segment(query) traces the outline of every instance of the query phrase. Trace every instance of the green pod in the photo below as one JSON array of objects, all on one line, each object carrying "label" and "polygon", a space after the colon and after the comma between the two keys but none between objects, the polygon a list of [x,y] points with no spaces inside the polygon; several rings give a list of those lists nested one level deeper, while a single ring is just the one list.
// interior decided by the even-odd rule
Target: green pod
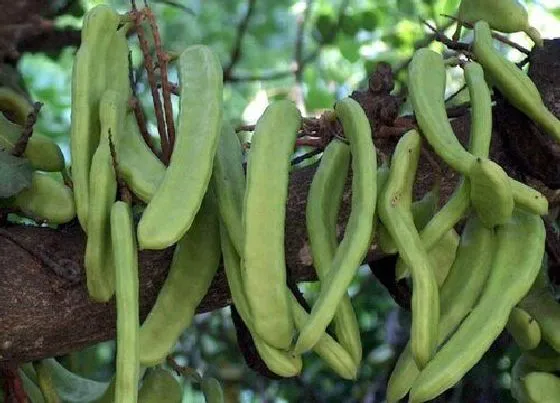
[{"label": "green pod", "polygon": [[[436,212],[440,193],[440,184],[437,180],[432,189],[424,194],[424,195],[420,200],[414,201],[411,205],[411,211],[413,216],[414,224],[418,231],[421,231],[430,221]],[[379,244],[384,253],[396,253],[397,249],[390,235],[382,224],[380,224],[380,229]],[[402,259],[399,259],[396,266],[397,278],[401,278],[409,276],[409,271],[402,261]],[[381,240],[383,236],[383,242]]]},{"label": "green pod", "polygon": [[425,193],[421,199],[413,202],[411,206],[411,209],[415,226],[419,231],[423,229],[432,218],[436,212],[438,206],[440,195],[440,185],[439,181],[436,181],[432,189]]},{"label": "green pod", "polygon": [[183,396],[183,389],[181,383],[168,371],[162,368],[156,367],[149,371],[144,378],[140,389],[138,393],[138,403],[157,403],[161,402],[172,403],[181,403]]},{"label": "green pod", "polygon": [[[163,249],[178,241],[189,229],[200,207],[210,180],[215,153],[217,148],[222,116],[222,102],[223,74],[218,57],[208,46],[196,45],[188,48],[181,53],[178,60],[179,83],[181,88],[180,99],[180,109],[175,142],[169,165],[157,190],[143,214],[138,226],[138,238],[140,249]],[[188,190],[189,197],[185,199],[185,190]]]},{"label": "green pod", "polygon": [[466,214],[470,206],[470,184],[468,179],[462,178],[460,182],[448,201],[434,216],[423,229],[420,233],[422,243],[427,250],[433,248],[441,238],[457,224]]},{"label": "green pod", "polygon": [[409,95],[418,124],[424,136],[437,154],[450,166],[455,170],[463,174],[467,174],[474,160],[473,156],[465,150],[455,135],[447,117],[444,100],[446,79],[445,67],[442,55],[427,48],[422,48],[415,52],[408,68],[408,83]]},{"label": "green pod", "polygon": [[510,178],[510,183],[516,207],[542,216],[548,214],[548,200],[544,195],[531,187],[523,183]]},{"label": "green pod", "polygon": [[[302,369],[302,361],[300,355],[294,355],[289,352],[277,349],[266,343],[259,335],[254,332],[253,318],[248,307],[247,299],[244,293],[240,263],[240,258],[233,241],[234,237],[230,235],[224,220],[222,220],[220,226],[220,237],[225,269],[232,300],[240,315],[250,331],[259,355],[266,365],[269,370],[282,377],[293,377],[299,374]],[[237,219],[241,222],[238,214]],[[233,225],[234,229],[238,225]]]},{"label": "green pod", "polygon": [[[537,29],[529,25],[528,14],[524,6],[516,0],[495,0],[491,1],[481,0],[462,0],[457,15],[458,21],[473,24],[478,21],[483,20],[487,22],[492,29],[505,33],[524,32],[539,46],[543,46],[543,41]],[[460,23],[458,23],[457,31],[453,37],[458,39],[460,28]]]},{"label": "green pod", "polygon": [[131,84],[129,74],[129,49],[127,37],[127,30],[128,26],[125,24],[119,24],[117,30],[113,33],[109,50],[105,59],[106,88],[117,92],[128,101],[132,94]]},{"label": "green pod", "polygon": [[33,364],[37,375],[38,385],[42,393],[46,403],[61,403],[62,401],[59,396],[56,390],[55,386],[53,382],[51,373],[48,367],[44,366],[42,361],[38,361]]},{"label": "green pod", "polygon": [[471,108],[471,116],[470,135],[469,150],[474,156],[487,157],[489,152],[492,134],[492,101],[490,91],[484,77],[484,72],[481,65],[475,62],[468,62],[463,66],[465,82],[467,86],[469,93]]},{"label": "green pod", "polygon": [[9,206],[18,210],[24,215],[38,221],[44,221],[55,224],[61,224],[71,221],[76,215],[76,210],[74,202],[72,190],[68,187],[60,180],[58,180],[47,174],[36,171],[32,175],[32,179],[30,187],[25,189],[10,199]]},{"label": "green pod", "polygon": [[473,165],[469,173],[470,187],[470,195],[472,206],[479,216],[482,222],[490,228],[504,224],[510,219],[514,209],[514,201],[513,194],[509,178],[507,174],[499,165],[488,159],[479,157]]},{"label": "green pod", "polygon": [[327,280],[322,285],[319,296],[312,308],[309,320],[301,331],[294,349],[296,353],[302,353],[311,349],[321,336],[331,321],[341,300],[368,251],[371,242],[375,215],[377,190],[376,185],[377,161],[368,118],[358,102],[349,97],[336,102],[334,109],[335,114],[341,121],[345,137],[349,140],[352,162],[352,190],[351,211],[343,238],[335,253],[331,263]]},{"label": "green pod", "polygon": [[110,231],[110,211],[116,199],[117,187],[117,181],[110,146],[111,141],[117,150],[121,149],[118,142],[124,129],[124,116],[126,109],[126,99],[120,94],[112,90],[106,90],[103,95],[99,108],[101,128],[101,136],[99,144],[92,159],[90,170],[90,187],[89,196],[87,241],[84,262],[86,273],[88,291],[91,298],[99,302],[106,302],[111,298],[114,292],[114,265],[112,259]]},{"label": "green pod", "polygon": [[6,86],[0,86],[0,114],[4,114],[1,112],[7,112],[13,117],[15,124],[22,126],[25,124],[28,114],[33,111],[33,107],[29,100],[25,96]]},{"label": "green pod", "polygon": [[20,369],[18,373],[21,379],[24,390],[30,403],[45,403],[45,399],[40,389],[35,382],[28,377],[25,372]]},{"label": "green pod", "polygon": [[[484,72],[481,65],[475,62],[470,62],[464,65],[464,74],[471,101],[471,115],[470,144],[469,149],[473,155],[481,157],[488,157],[488,151],[490,147],[492,128],[492,102],[489,88],[484,78]],[[516,207],[522,208],[528,211],[541,215],[547,214],[548,209],[548,203],[545,196],[525,184],[514,180],[508,177],[511,187]]]},{"label": "green pod", "polygon": [[[495,240],[494,231],[486,228],[475,215],[469,217],[461,235],[460,243],[456,254],[456,258],[440,290],[440,318],[437,331],[438,335],[438,345],[441,345],[456,328],[470,311],[478,299],[490,271],[495,247]],[[420,372],[412,356],[409,342],[399,357],[394,369],[390,376],[387,389],[387,402],[396,402],[406,395]]]},{"label": "green pod", "polygon": [[433,269],[431,267],[429,258],[414,224],[407,195],[411,192],[413,184],[411,172],[415,173],[417,168],[421,142],[420,136],[415,130],[411,130],[401,137],[392,157],[390,175],[379,202],[379,217],[391,235],[397,245],[399,253],[405,264],[410,267],[413,285],[412,306],[411,348],[415,361],[422,367],[428,362],[435,351],[437,344],[437,325],[439,318],[439,310],[438,289]]},{"label": "green pod", "polygon": [[106,88],[107,78],[107,56],[119,24],[120,16],[110,6],[101,5],[91,9],[84,17],[84,24],[80,47],[76,54],[72,71],[70,144],[73,188],[78,218],[83,229],[87,232],[87,224],[89,203],[90,177],[90,168],[93,156],[98,146],[100,133],[99,110],[99,103]]},{"label": "green pod", "polygon": [[221,256],[218,213],[213,194],[209,191],[204,199],[202,204],[189,231],[181,238],[176,246],[169,271],[154,305],[140,329],[140,363],[145,366],[152,366],[164,361],[173,348],[179,336],[192,322],[197,307],[209,288],[212,280],[219,266]]},{"label": "green pod", "polygon": [[[488,87],[481,81],[479,65],[469,62],[465,67],[465,77],[471,98],[477,102],[475,106],[473,100],[469,150],[475,157],[488,157],[491,138],[491,108],[491,102]],[[471,204],[470,195],[470,181],[462,176],[459,184],[447,202],[433,217],[425,226],[420,233],[421,240],[426,250],[430,250],[465,216]]]},{"label": "green pod", "polygon": [[290,165],[290,158],[293,153],[297,131],[301,123],[301,115],[293,102],[286,100],[272,102],[258,120],[252,140],[247,166],[247,190],[245,194],[243,215],[244,241],[242,269],[245,292],[251,313],[254,317],[255,332],[265,341],[273,347],[286,350],[290,348],[294,331],[293,320],[288,297],[287,289],[283,286],[286,282],[286,274],[284,244],[284,227]]},{"label": "green pod", "polygon": [[506,326],[507,329],[519,347],[524,350],[531,350],[537,347],[541,340],[541,330],[538,322],[526,311],[518,307],[514,307],[511,312]]},{"label": "green pod", "polygon": [[[397,249],[395,244],[390,235],[384,226],[382,222],[376,216],[377,236],[377,244],[383,253],[388,254],[393,254],[397,253]],[[389,166],[385,161],[377,170],[377,198],[376,202],[379,203],[379,198],[382,193],[385,184],[389,176]]]},{"label": "green pod", "polygon": [[483,67],[485,72],[491,79],[502,94],[513,106],[528,116],[538,126],[560,143],[560,122],[544,104],[540,94],[532,80],[513,63],[504,58],[493,46],[490,28],[486,21],[479,21],[474,26],[474,32],[473,51],[478,61]]},{"label": "green pod", "polygon": [[540,403],[549,400],[554,402],[560,400],[560,377],[553,375],[555,374],[538,371],[527,373],[522,380],[523,387],[530,402]]},{"label": "green pod", "polygon": [[151,200],[163,178],[165,173],[165,166],[154,154],[146,144],[140,133],[134,114],[128,113],[126,118],[125,127],[125,131],[119,139],[120,146],[117,154],[118,164],[118,172],[133,193],[143,201],[147,203]]},{"label": "green pod", "polygon": [[[336,233],[336,224],[344,190],[345,182],[349,172],[350,160],[350,147],[335,138],[325,149],[321,158],[320,164],[314,175],[308,195],[306,207],[306,225],[313,262],[316,271],[320,282],[323,283],[327,280],[331,263],[338,245]],[[346,293],[342,298],[333,319],[334,329],[337,340],[350,354],[357,365],[362,361],[362,348],[358,321],[349,297]]]},{"label": "green pod", "polygon": [[[415,226],[418,231],[420,231],[428,224],[435,214],[439,200],[440,185],[438,180],[432,189],[425,194],[421,199],[412,203],[411,210]],[[433,248],[434,258],[430,257],[432,263],[443,258],[447,255],[445,248],[450,245],[449,242],[452,239],[448,236],[443,236]],[[410,276],[410,269],[404,264],[403,260],[399,258],[396,265],[396,279],[399,280]],[[449,267],[445,268],[442,267],[442,273],[446,273]],[[436,269],[436,277],[439,278],[437,268],[432,265],[433,268]],[[450,250],[449,254],[454,253],[454,250]],[[429,253],[431,256],[432,252]]]},{"label": "green pod", "polygon": [[218,380],[214,378],[210,377],[204,377],[201,383],[201,388],[207,403],[224,403],[224,398],[222,388]]},{"label": "green pod", "polygon": [[456,257],[456,253],[460,242],[460,237],[454,229],[451,229],[441,238],[435,246],[428,251],[428,255],[435,275],[438,287],[441,287],[447,277]]},{"label": "green pod", "polygon": [[520,307],[528,312],[528,313],[538,324],[542,334],[542,338],[555,350],[560,353],[560,305],[556,300],[552,293],[546,277],[546,271],[540,271],[538,280],[533,287],[520,303]]},{"label": "green pod", "polygon": [[[336,341],[324,331],[320,336],[318,341],[314,345],[312,349],[337,375],[344,379],[353,380],[357,379],[358,364],[343,346]],[[296,327],[300,330],[305,328],[311,319],[302,306],[297,301],[294,296],[290,294]]]},{"label": "green pod", "polygon": [[[422,371],[412,386],[410,393],[410,402],[422,402],[432,399],[454,385],[478,362],[505,327],[511,311],[529,290],[538,273],[544,253],[545,235],[544,223],[539,216],[516,210],[508,223],[498,227],[496,231],[497,241],[496,250],[488,280],[477,304],[455,332]],[[511,275],[511,267],[516,267],[515,277]],[[489,319],[488,312],[493,313]]]},{"label": "green pod", "polygon": [[[217,155],[220,160],[216,164],[213,174],[213,183],[217,193],[221,216],[220,235],[226,275],[233,301],[242,319],[247,325],[251,333],[259,354],[269,369],[281,377],[292,377],[300,373],[302,368],[301,355],[294,355],[290,352],[279,350],[269,345],[254,331],[253,318],[250,312],[243,287],[239,253],[242,249],[243,243],[243,237],[241,219],[242,200],[244,199],[245,185],[240,145],[234,132],[225,130],[221,136],[229,134],[234,137],[222,137]],[[351,357],[342,347],[330,339],[325,342],[317,343],[312,350],[323,356],[327,364],[342,376],[350,377],[356,370]],[[291,296],[290,301],[296,320],[303,318],[301,324],[306,322],[308,315]],[[235,235],[231,235],[234,231],[238,231]]]},{"label": "green pod", "polygon": [[294,377],[302,371],[302,363],[301,356],[277,349],[269,345],[254,331],[253,321],[244,291],[239,255],[243,250],[243,232],[241,215],[242,215],[246,184],[244,171],[242,166],[243,160],[241,145],[237,136],[232,127],[228,123],[224,122],[214,163],[212,185],[217,201],[221,219],[220,230],[220,237],[226,275],[233,301],[242,319],[249,329],[260,357],[262,358],[269,370],[282,377]]},{"label": "green pod", "polygon": [[238,136],[229,122],[225,121],[222,124],[222,129],[216,154],[212,174],[212,182],[221,218],[225,224],[236,250],[241,253],[243,249],[243,232],[241,214],[242,214],[245,195],[246,181],[245,174],[243,170],[243,153],[241,144]]},{"label": "green pod", "polygon": [[[29,140],[22,156],[28,159],[34,169],[49,172],[56,172],[64,169],[64,158],[60,148],[51,138],[35,132]],[[0,113],[0,149],[11,152],[21,136],[24,127],[11,122],[4,115]]]},{"label": "green pod", "polygon": [[115,294],[117,318],[116,337],[115,402],[124,403],[136,403],[138,394],[138,380],[140,371],[139,358],[139,299],[138,295],[139,285],[137,247],[131,206],[122,201],[118,201],[113,204],[110,214],[110,219],[112,250],[115,267]]}]

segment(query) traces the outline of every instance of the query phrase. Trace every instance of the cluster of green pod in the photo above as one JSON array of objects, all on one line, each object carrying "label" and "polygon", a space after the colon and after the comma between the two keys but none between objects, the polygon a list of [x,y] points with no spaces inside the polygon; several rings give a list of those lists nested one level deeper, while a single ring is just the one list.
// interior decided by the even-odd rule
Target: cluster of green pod
[{"label": "cluster of green pod", "polygon": [[[22,216],[30,218],[38,222],[48,222],[54,224],[63,224],[75,218],[76,212],[72,191],[63,181],[62,172],[65,168],[65,161],[60,147],[50,138],[41,134],[35,130],[26,145],[21,157],[27,160],[33,170],[30,185],[6,199],[0,199],[2,207],[8,208]],[[33,106],[25,95],[8,87],[0,87],[0,153],[13,153],[15,148],[23,133],[27,115],[33,111]]]},{"label": "cluster of green pod", "polygon": [[[556,119],[544,106],[537,89],[528,77],[514,66],[515,72],[502,67],[509,63],[493,49],[489,26],[509,32],[504,26],[487,19],[492,7],[514,6],[507,1],[489,4],[463,0],[459,18],[466,22],[474,22],[474,60],[462,64],[471,104],[470,142],[467,150],[458,140],[446,115],[444,98],[446,74],[445,63],[441,54],[427,48],[416,51],[409,66],[408,84],[411,103],[422,135],[441,159],[462,176],[455,191],[445,205],[426,222],[415,226],[410,196],[403,186],[415,169],[413,164],[400,161],[395,170],[402,171],[396,180],[390,175],[381,192],[379,207],[381,224],[387,229],[394,217],[388,216],[387,209],[403,204],[408,218],[405,225],[385,235],[384,252],[398,253],[397,278],[411,276],[413,294],[411,335],[409,343],[401,354],[389,380],[387,391],[387,402],[397,402],[408,394],[410,403],[429,401],[455,385],[479,360],[503,330],[507,329],[524,353],[513,373],[512,395],[521,402],[546,401],[551,395],[537,395],[540,387],[556,391],[557,379],[551,374],[537,371],[552,371],[558,368],[558,321],[560,306],[550,293],[546,275],[540,270],[543,259],[546,234],[542,217],[549,211],[546,198],[536,190],[511,178],[489,155],[492,132],[492,104],[488,76],[508,100],[556,138]],[[466,223],[462,230],[460,242],[447,272],[444,264],[416,256],[415,266],[425,261],[431,276],[424,275],[419,281],[415,268],[405,261],[411,250],[421,250],[431,255],[433,249],[453,227],[466,218]],[[432,319],[427,314],[419,318],[413,295],[425,292],[426,278],[440,292],[435,294],[439,309],[437,323],[421,334],[415,328],[415,320],[425,324]],[[421,337],[433,339],[434,346],[424,360],[419,354],[418,341]],[[399,140],[393,159],[397,158],[407,141],[408,133]],[[404,233],[413,235],[401,247],[397,244]],[[384,193],[392,186],[399,190],[389,199]],[[424,296],[422,303],[428,305],[433,302],[430,296]],[[439,282],[432,279],[444,270]]]},{"label": "cluster of green pod", "polygon": [[544,45],[539,32],[536,28],[529,25],[527,9],[517,0],[495,0],[491,1],[481,0],[461,0],[457,16],[458,21],[456,31],[452,37],[457,40],[460,35],[462,24],[465,23],[473,24],[482,20],[487,22],[492,29],[505,33],[524,32],[539,46]]},{"label": "cluster of green pod", "polygon": [[[408,393],[411,402],[428,401],[454,385],[475,365],[504,328],[510,332],[523,351],[516,373],[515,395],[529,401],[541,399],[540,388],[556,390],[558,381],[550,372],[560,369],[560,307],[551,294],[544,274],[539,272],[544,252],[545,231],[542,216],[549,210],[545,196],[511,177],[489,156],[492,128],[492,103],[486,75],[515,106],[560,141],[559,123],[545,107],[532,81],[493,50],[489,26],[506,32],[531,31],[513,1],[497,1],[494,8],[463,0],[458,19],[475,24],[474,57],[463,69],[471,101],[470,143],[466,149],[456,138],[445,111],[446,69],[442,55],[426,48],[416,51],[409,66],[408,88],[418,127],[403,134],[389,163],[378,167],[369,119],[359,103],[349,97],[337,101],[327,116],[340,122],[343,134],[326,145],[309,190],[305,218],[310,250],[321,290],[308,313],[286,284],[285,225],[291,159],[303,118],[292,100],[272,101],[256,124],[244,172],[243,148],[234,130],[223,117],[223,72],[217,57],[207,45],[190,46],[178,55],[179,105],[176,139],[167,167],[145,143],[128,102],[131,93],[128,62],[127,19],[107,6],[96,6],[85,15],[81,44],[73,66],[71,147],[73,192],[44,174],[34,173],[32,186],[9,200],[25,215],[55,223],[66,222],[76,215],[87,237],[84,262],[90,298],[107,303],[114,295],[117,309],[117,343],[116,372],[110,384],[97,385],[78,378],[51,361],[43,361],[23,375],[31,392],[35,384],[45,401],[56,401],[70,379],[96,392],[93,400],[127,402],[180,401],[181,387],[173,375],[161,367],[182,332],[192,323],[197,308],[208,291],[222,261],[233,302],[267,368],[280,377],[294,377],[302,371],[302,354],[313,350],[340,378],[356,380],[362,358],[359,322],[347,291],[377,234],[377,244],[386,254],[398,254],[397,280],[409,277],[412,285],[412,318],[410,339],[390,377],[386,400],[396,402]],[[158,250],[175,247],[168,274],[154,304],[143,323],[139,321],[138,254],[141,249]],[[461,178],[456,190],[440,209],[440,180],[421,200],[413,201],[413,190],[423,139]],[[60,171],[65,165],[57,146],[39,136],[32,138],[23,154],[37,170]],[[13,123],[0,114],[0,146],[7,150],[14,147],[24,111]],[[337,234],[338,215],[351,171],[351,211],[343,234]],[[208,402],[224,401],[218,380],[204,377],[200,384]],[[124,183],[140,203],[140,220],[133,218],[131,200],[120,200],[119,183]],[[491,18],[507,7],[512,13],[506,21]],[[9,98],[0,88],[0,108]],[[24,105],[14,97],[9,107]],[[460,234],[455,226],[464,220]]]}]

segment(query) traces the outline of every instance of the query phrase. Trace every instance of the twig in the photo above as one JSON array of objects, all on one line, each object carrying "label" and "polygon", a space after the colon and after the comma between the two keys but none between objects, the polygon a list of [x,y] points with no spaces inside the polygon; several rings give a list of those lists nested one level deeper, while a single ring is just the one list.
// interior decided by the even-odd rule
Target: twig
[{"label": "twig", "polygon": [[12,151],[12,155],[19,157],[23,155],[25,151],[27,144],[33,133],[33,128],[36,122],[38,115],[43,104],[40,102],[35,102],[33,105],[33,110],[28,113],[21,136],[16,143]]},{"label": "twig", "polygon": [[147,129],[147,126],[144,112],[140,101],[137,95],[137,80],[135,72],[132,67],[131,53],[130,51],[128,56],[129,62],[129,79],[132,95],[129,101],[129,105],[132,109],[135,115],[138,127],[141,134],[145,143],[156,156],[161,160],[162,156],[161,155],[156,148]]},{"label": "twig", "polygon": [[[171,93],[178,96],[180,95],[180,89],[178,83],[168,82],[167,85],[169,89],[170,93]],[[158,83],[158,88],[162,88],[162,84],[160,83]]]},{"label": "twig", "polygon": [[302,155],[296,157],[291,160],[291,166],[296,165],[302,162],[307,159],[319,154],[323,152],[323,148],[317,148],[315,149]]},{"label": "twig", "polygon": [[231,81],[230,79],[232,71],[235,66],[239,61],[241,57],[243,40],[248,28],[249,22],[253,13],[256,0],[247,0],[247,11],[243,19],[239,23],[237,27],[237,32],[235,41],[231,53],[230,61],[228,65],[224,68],[223,77],[224,75],[224,81]]},{"label": "twig", "polygon": [[454,41],[446,36],[441,32],[438,31],[436,27],[432,26],[428,21],[422,20],[423,24],[427,26],[434,34],[434,40],[442,43],[450,49],[458,51],[467,52],[470,50],[470,44],[461,42]]},{"label": "twig", "polygon": [[152,11],[149,7],[146,0],[144,0],[145,6],[143,10],[147,18],[152,30],[156,52],[161,78],[162,86],[163,104],[165,116],[165,123],[167,130],[167,136],[169,144],[169,152],[171,155],[175,140],[175,128],[173,118],[173,112],[171,100],[171,90],[169,86],[167,65],[168,61],[168,57],[163,50],[161,39],[155,17]]},{"label": "twig", "polygon": [[168,164],[170,155],[170,149],[165,127],[165,122],[162,111],[162,106],[158,91],[156,78],[154,73],[153,60],[149,52],[148,45],[145,32],[141,24],[142,14],[137,9],[135,0],[131,0],[132,8],[132,15],[137,34],[144,59],[144,66],[147,74],[152,96],[156,118],[158,133],[161,139],[162,157],[162,161],[166,164]]},{"label": "twig", "polygon": [[[493,38],[510,46],[522,53],[527,54],[525,55],[530,55],[530,51],[517,43],[512,41],[504,35],[492,31],[492,36]],[[446,17],[457,23],[469,28],[473,29],[474,25],[472,23],[466,22],[460,20],[455,16],[444,14],[441,15]]]}]

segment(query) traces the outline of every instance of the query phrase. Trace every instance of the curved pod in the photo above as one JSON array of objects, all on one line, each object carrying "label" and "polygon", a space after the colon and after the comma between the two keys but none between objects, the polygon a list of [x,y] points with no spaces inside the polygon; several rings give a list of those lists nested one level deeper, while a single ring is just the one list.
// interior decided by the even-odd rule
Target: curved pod
[{"label": "curved pod", "polygon": [[327,281],[322,284],[321,290],[318,298],[313,306],[309,320],[301,331],[294,349],[296,353],[302,353],[312,348],[318,341],[332,319],[340,302],[364,258],[371,243],[377,195],[377,161],[369,122],[361,106],[354,100],[350,98],[344,98],[335,104],[334,112],[341,122],[345,136],[349,141],[352,160],[352,190],[351,211],[343,238],[335,253],[330,267]]},{"label": "curved pod", "polygon": [[[179,81],[181,86],[179,119],[175,144],[169,165],[162,181],[143,214],[138,226],[138,238],[140,249],[163,249],[178,241],[189,229],[200,206],[209,183],[220,132],[222,113],[222,100],[223,74],[219,60],[209,47],[201,45],[194,45],[182,52],[178,61]],[[189,195],[185,199],[185,191]]]}]

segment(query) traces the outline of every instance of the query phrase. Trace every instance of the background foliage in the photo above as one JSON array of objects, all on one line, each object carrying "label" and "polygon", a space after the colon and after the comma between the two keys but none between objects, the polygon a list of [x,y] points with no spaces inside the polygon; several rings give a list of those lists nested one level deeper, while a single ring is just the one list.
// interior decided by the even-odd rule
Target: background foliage
[{"label": "background foliage", "polygon": [[[150,3],[157,17],[166,50],[178,52],[190,44],[205,43],[216,51],[228,73],[225,94],[226,115],[237,124],[254,123],[271,98],[290,96],[307,116],[315,115],[355,89],[366,86],[366,76],[379,60],[389,62],[399,78],[398,92],[405,94],[406,63],[415,48],[429,43],[425,39],[429,33],[419,20],[424,19],[440,27],[450,23],[442,14],[453,14],[459,0],[389,0],[381,2],[372,0],[292,0],[228,1],[208,0],[154,1]],[[177,361],[201,372],[213,374],[221,381],[232,401],[297,401],[370,402],[383,401],[385,383],[397,356],[407,338],[409,318],[392,300],[370,274],[367,267],[362,267],[350,290],[361,325],[364,357],[358,380],[353,383],[340,380],[311,355],[305,359],[304,371],[299,378],[280,382],[268,380],[248,370],[238,350],[228,308],[195,317],[195,324],[183,334],[175,352]],[[34,99],[44,103],[38,123],[37,130],[56,139],[62,145],[68,161],[68,136],[70,120],[70,80],[74,48],[66,48],[57,55],[27,54],[20,61],[19,68]],[[508,373],[519,352],[504,335],[478,365],[443,401],[510,402]],[[114,342],[106,342],[62,358],[69,368],[83,375],[101,380],[110,379],[114,355]],[[560,37],[560,8],[554,0],[527,2],[531,21],[547,37]],[[83,0],[81,9],[76,7],[57,21],[58,25],[80,26],[82,12],[103,0]],[[186,380],[185,402],[204,401],[197,385]],[[131,39],[135,69],[141,74],[141,56],[134,38]],[[140,84],[139,94],[145,106],[150,106],[149,87]],[[452,92],[461,86],[461,82],[451,70],[448,91]],[[241,38],[238,25],[246,16],[251,9],[246,32]],[[112,4],[124,13],[129,6],[126,0],[111,0]],[[523,34],[513,34],[512,39],[527,47],[531,44]],[[311,301],[317,286],[307,285],[302,287]],[[238,49],[239,57],[232,62],[233,49]],[[511,59],[519,59],[521,55],[511,50]],[[176,82],[176,73],[171,69],[170,80]],[[150,131],[156,133],[152,115]],[[432,43],[432,47],[442,50],[441,45]]]}]

